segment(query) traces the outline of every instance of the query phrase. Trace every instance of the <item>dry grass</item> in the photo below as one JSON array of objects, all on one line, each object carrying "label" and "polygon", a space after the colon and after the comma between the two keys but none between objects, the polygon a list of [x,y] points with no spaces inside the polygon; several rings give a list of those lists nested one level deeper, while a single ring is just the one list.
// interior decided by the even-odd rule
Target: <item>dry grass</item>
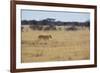
[{"label": "dry grass", "polygon": [[[37,62],[52,61],[59,61],[74,60],[82,60],[89,59],[90,57],[90,51],[89,47],[90,49],[89,36],[90,38],[89,34],[89,30],[86,28],[84,29],[83,29],[75,31],[63,31],[65,30],[59,31],[60,30],[54,31],[33,31],[31,30],[22,32],[22,57],[21,55],[22,59],[22,62]],[[52,36],[52,39],[48,40],[39,40],[38,36],[42,34],[47,34]]]}]

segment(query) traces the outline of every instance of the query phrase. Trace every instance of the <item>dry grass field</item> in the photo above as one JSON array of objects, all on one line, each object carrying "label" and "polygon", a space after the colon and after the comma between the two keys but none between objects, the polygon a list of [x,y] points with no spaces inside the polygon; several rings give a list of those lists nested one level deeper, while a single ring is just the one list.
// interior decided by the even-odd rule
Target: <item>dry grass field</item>
[{"label": "dry grass field", "polygon": [[[22,41],[21,57],[21,62],[23,63],[34,62],[38,62],[53,61],[61,61],[76,60],[85,60],[90,58],[90,45],[89,38],[90,40],[89,36],[90,37],[88,28],[83,28],[85,29],[82,29],[74,31],[57,30],[55,31],[43,31],[43,30],[41,31],[37,30],[33,31],[33,30],[24,31],[21,33]],[[38,36],[41,35],[50,35],[53,37],[47,40],[39,39]]]}]

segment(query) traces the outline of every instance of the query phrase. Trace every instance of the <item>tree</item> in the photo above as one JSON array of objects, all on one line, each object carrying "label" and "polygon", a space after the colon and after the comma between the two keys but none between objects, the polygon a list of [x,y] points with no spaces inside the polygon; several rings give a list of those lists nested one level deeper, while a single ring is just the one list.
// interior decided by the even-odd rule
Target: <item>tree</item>
[{"label": "tree", "polygon": [[85,24],[86,27],[90,27],[90,21],[86,21]]},{"label": "tree", "polygon": [[43,25],[48,25],[49,22],[46,20],[42,20],[41,23]]},{"label": "tree", "polygon": [[36,25],[37,23],[37,21],[35,20],[30,20],[29,23],[30,24]]},{"label": "tree", "polygon": [[28,23],[28,21],[26,20],[22,20],[21,23],[23,25],[27,25]]},{"label": "tree", "polygon": [[55,19],[51,18],[47,18],[43,20],[40,22],[44,25],[53,25],[55,21]]}]

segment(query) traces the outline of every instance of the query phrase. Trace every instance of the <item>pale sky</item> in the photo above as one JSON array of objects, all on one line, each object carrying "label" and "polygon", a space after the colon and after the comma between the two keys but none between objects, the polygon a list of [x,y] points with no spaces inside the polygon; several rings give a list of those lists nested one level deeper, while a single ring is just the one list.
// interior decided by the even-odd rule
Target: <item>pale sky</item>
[{"label": "pale sky", "polygon": [[39,10],[22,10],[21,13],[21,20],[42,20],[48,18],[53,18],[57,20],[55,21],[63,21],[67,22],[68,21],[72,22],[73,21],[80,22],[84,22],[88,20],[90,20],[90,13],[82,12],[75,12],[61,11],[53,11]]}]

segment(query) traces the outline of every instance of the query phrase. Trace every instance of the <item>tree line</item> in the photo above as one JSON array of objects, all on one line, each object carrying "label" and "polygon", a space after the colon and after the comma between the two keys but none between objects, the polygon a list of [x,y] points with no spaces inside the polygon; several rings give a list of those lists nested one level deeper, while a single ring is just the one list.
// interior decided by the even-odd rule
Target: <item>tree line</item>
[{"label": "tree line", "polygon": [[46,18],[48,19],[39,20],[41,21],[33,20],[22,20],[21,23],[23,25],[43,25],[56,26],[83,26],[90,27],[90,21],[88,20],[84,22],[70,22],[58,21],[54,20],[56,19],[50,18]]},{"label": "tree line", "polygon": [[[84,22],[68,22],[60,21],[56,21],[56,19],[51,18],[47,18],[39,21],[35,20],[22,20],[21,23],[23,25],[30,25],[30,28],[34,30],[42,30],[44,28],[45,31],[46,30],[56,30],[56,26],[70,26],[72,27],[68,29],[72,29],[72,30],[77,28],[74,27],[86,27],[90,28],[90,21],[88,20]],[[47,26],[48,27],[43,28],[45,27],[43,26]]]}]

